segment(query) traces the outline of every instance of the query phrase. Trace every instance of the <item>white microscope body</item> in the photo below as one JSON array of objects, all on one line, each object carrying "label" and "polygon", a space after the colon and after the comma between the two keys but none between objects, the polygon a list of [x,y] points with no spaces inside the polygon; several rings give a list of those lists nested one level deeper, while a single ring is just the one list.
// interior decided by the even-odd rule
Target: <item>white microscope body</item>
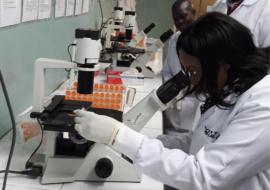
[{"label": "white microscope body", "polygon": [[[155,56],[155,55],[164,45],[167,40],[173,35],[173,31],[172,30],[168,30],[160,36],[160,39],[158,39],[155,41],[148,47],[147,48],[145,53],[140,55],[133,61],[129,67],[129,70],[137,70],[137,72],[142,73],[145,78],[154,78],[155,74],[151,68],[147,66],[147,64],[151,59],[151,58]],[[163,60],[158,60],[161,61]]]},{"label": "white microscope body", "polygon": [[[120,182],[140,182],[141,174],[131,162],[108,146],[96,143],[92,146],[86,156],[82,158],[67,156],[55,155],[55,149],[57,132],[52,131],[48,131],[48,141],[46,155],[46,161],[42,179],[41,180],[41,184],[60,183],[78,181],[104,181],[113,182],[113,181]],[[153,91],[130,110],[123,115],[123,120],[124,124],[137,131],[140,131],[144,126],[158,110],[165,110],[178,94],[183,89],[189,84],[189,78],[183,72],[179,72],[178,74],[157,89]],[[74,63],[58,60],[54,60],[41,58],[36,61],[36,72],[40,74],[38,78],[44,79],[44,70],[48,66],[51,68],[74,68]],[[35,100],[34,111],[41,112],[43,108],[42,106],[43,94],[34,94]],[[40,89],[35,89],[35,92],[42,92],[43,85],[35,85],[35,87]],[[38,98],[35,96],[37,95],[41,96]],[[38,72],[38,70],[43,71],[43,72]]]},{"label": "white microscope body", "polygon": [[[117,57],[114,56],[113,59],[113,69],[119,71],[129,71],[133,72],[135,71],[139,73],[142,73],[145,78],[154,78],[155,74],[151,67],[149,66],[147,66],[147,64],[164,45],[167,40],[173,35],[173,31],[172,30],[168,30],[160,36],[160,38],[155,40],[150,46],[146,48],[145,53],[140,54],[133,60],[129,66],[130,67],[121,67],[117,66],[116,61],[117,61]],[[162,61],[162,57],[160,59],[159,61]]]},{"label": "white microscope body", "polygon": [[[57,137],[61,131],[47,131],[47,143],[44,168],[41,180],[41,184],[61,183],[77,181],[126,182],[140,182],[141,178],[141,173],[132,163],[129,159],[117,152],[107,145],[97,143],[93,143],[84,157],[56,154],[56,141]],[[99,44],[98,40],[93,40],[96,42],[90,42],[88,38],[86,43],[82,38],[76,51],[81,51],[83,52],[76,52],[77,56],[75,59],[75,63],[61,60],[41,58],[36,60],[35,66],[35,70],[33,108],[33,112],[40,113],[44,110],[44,88],[45,80],[44,78],[45,70],[49,68],[60,68],[81,69],[82,72],[89,71],[91,72],[95,70],[95,65],[99,51],[95,51],[99,48]],[[137,131],[141,130],[149,119],[153,116],[156,111],[166,109],[167,105],[182,89],[186,87],[189,81],[185,74],[181,72],[175,76],[156,90],[158,91],[153,91],[138,104],[134,106],[131,110],[123,114],[123,123]],[[83,65],[85,64],[94,65],[94,67],[86,68]],[[95,52],[94,54],[89,54],[87,51]],[[91,46],[89,47],[85,44],[91,44]],[[79,47],[84,47],[83,51]],[[85,48],[89,48],[86,52]]]},{"label": "white microscope body", "polygon": [[[128,159],[126,159],[120,154],[115,151],[108,146],[102,144],[94,143],[90,148],[87,154],[83,157],[62,155],[56,154],[56,143],[57,135],[63,132],[57,131],[47,131],[47,143],[45,155],[45,163],[41,180],[41,184],[61,183],[77,181],[105,181],[140,182],[141,178],[141,174]],[[40,113],[44,110],[44,100],[45,70],[48,69],[65,68],[76,69],[83,72],[92,72],[96,70],[96,65],[100,49],[100,44],[99,40],[92,40],[88,38],[80,38],[75,42],[77,42],[75,62],[70,62],[61,60],[42,58],[37,59],[35,63],[33,107],[33,112]],[[84,67],[88,64],[93,66],[89,68]]]},{"label": "white microscope body", "polygon": [[133,11],[124,11],[122,7],[114,7],[114,9],[112,13],[112,17],[108,19],[104,26],[104,28],[101,33],[101,37],[105,39],[104,49],[105,48],[112,48],[112,38],[115,37],[115,36],[117,32],[124,33],[125,33],[125,38],[131,40],[134,32],[134,28],[136,23],[136,13]]},{"label": "white microscope body", "polygon": [[123,119],[123,123],[129,127],[139,132],[152,117],[157,111],[163,111],[167,109],[174,101],[178,101],[175,98],[180,92],[181,91],[189,85],[189,76],[181,70],[180,72],[170,79],[163,84],[156,90],[151,91],[147,96],[138,103],[126,113],[124,114]]}]

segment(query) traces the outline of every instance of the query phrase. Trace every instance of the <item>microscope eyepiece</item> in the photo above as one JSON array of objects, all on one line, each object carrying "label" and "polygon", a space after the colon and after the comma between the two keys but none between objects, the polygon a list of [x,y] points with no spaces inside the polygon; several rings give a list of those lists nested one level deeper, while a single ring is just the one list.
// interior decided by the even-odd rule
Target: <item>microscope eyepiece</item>
[{"label": "microscope eyepiece", "polygon": [[165,104],[169,102],[178,95],[180,91],[187,87],[190,82],[189,77],[189,76],[182,71],[181,71],[173,77],[158,88],[157,93],[157,95],[161,102]]},{"label": "microscope eyepiece", "polygon": [[164,43],[165,42],[173,35],[173,32],[170,28],[169,30],[165,32],[160,36],[160,40]]},{"label": "microscope eyepiece", "polygon": [[150,32],[156,25],[153,23],[152,23],[144,29],[144,33],[146,34]]}]

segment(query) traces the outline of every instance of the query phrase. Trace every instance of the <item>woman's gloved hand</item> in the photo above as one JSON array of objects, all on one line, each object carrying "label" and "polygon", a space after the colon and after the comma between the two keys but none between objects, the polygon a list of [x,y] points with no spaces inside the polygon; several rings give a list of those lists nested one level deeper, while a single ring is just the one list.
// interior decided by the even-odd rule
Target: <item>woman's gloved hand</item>
[{"label": "woman's gloved hand", "polygon": [[75,119],[75,124],[76,122],[75,128],[81,136],[91,141],[112,145],[120,127],[124,124],[110,117],[102,115],[99,115],[92,112],[90,112],[83,110],[75,110],[74,112],[76,116]]}]

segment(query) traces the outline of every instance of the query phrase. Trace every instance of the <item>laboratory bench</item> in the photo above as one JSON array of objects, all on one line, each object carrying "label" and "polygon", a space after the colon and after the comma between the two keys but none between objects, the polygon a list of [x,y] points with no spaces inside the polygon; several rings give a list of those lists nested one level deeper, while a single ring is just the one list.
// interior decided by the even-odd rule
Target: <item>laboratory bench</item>
[{"label": "laboratory bench", "polygon": [[[40,185],[40,179],[31,179],[25,176],[14,174],[9,174],[7,182],[7,190],[69,190],[73,189],[88,190],[90,189],[105,190],[163,190],[163,184],[145,175],[142,175],[141,183],[133,183],[111,182],[75,182],[62,184],[58,184]],[[38,143],[38,139],[25,143],[20,138],[20,134],[16,134],[18,139],[16,143],[13,159],[12,160],[10,169],[15,170],[23,170],[26,162],[28,158],[37,145]],[[152,118],[140,132],[144,134],[151,138],[154,138],[162,133],[162,114],[159,110]],[[145,79],[143,86],[133,86],[136,90],[135,98],[133,104],[134,105],[146,96],[149,92],[158,87],[161,83],[161,77],[159,76],[153,79]],[[4,170],[5,168],[10,148],[11,138],[11,133],[10,133],[0,140],[0,169]],[[0,176],[0,183],[2,187],[2,180],[4,175],[3,172]],[[60,89],[61,92],[61,86]]]}]

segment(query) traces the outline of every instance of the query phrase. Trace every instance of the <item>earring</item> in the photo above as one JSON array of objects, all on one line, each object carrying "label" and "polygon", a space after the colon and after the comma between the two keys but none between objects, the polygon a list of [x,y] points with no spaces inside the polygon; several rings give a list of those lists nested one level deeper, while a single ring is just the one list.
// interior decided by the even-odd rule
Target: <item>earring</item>
[{"label": "earring", "polygon": [[197,75],[197,71],[192,71],[193,76],[194,75]]}]

